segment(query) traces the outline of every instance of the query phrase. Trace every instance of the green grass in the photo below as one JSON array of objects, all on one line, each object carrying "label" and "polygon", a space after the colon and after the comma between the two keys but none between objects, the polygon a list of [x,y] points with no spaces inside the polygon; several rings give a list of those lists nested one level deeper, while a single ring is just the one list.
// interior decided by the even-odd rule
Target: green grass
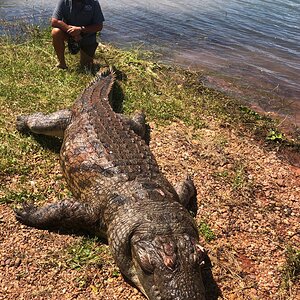
[{"label": "green grass", "polygon": [[237,166],[236,165],[233,181],[233,188],[236,189],[240,189],[246,185],[247,181],[247,177],[245,169],[245,168],[242,164]]},{"label": "green grass", "polygon": [[209,225],[206,221],[203,220],[199,223],[198,228],[199,234],[204,238],[206,242],[210,242],[215,239],[216,239],[216,236]]},{"label": "green grass", "polygon": [[73,245],[67,249],[68,254],[66,262],[67,266],[73,269],[78,269],[91,266],[100,267],[103,263],[102,259],[103,255],[107,250],[107,245],[101,245],[95,237],[94,239],[84,238],[79,242]]},{"label": "green grass", "polygon": [[7,193],[4,197],[0,198],[0,204],[9,203],[21,203],[26,201],[41,200],[43,197],[39,194],[35,194],[28,191],[24,191],[18,192],[12,191],[14,192]]},{"label": "green grass", "polygon": [[270,141],[281,142],[285,141],[284,140],[284,135],[280,132],[279,132],[276,130],[271,129],[268,133],[266,139]]},{"label": "green grass", "polygon": [[254,200],[255,190],[255,182],[252,177],[248,175],[249,169],[248,171],[247,161],[242,161],[237,159],[231,162],[230,167],[225,165],[219,172],[218,170],[212,174],[215,182],[219,184],[227,195],[229,203],[232,205],[240,205],[244,204],[247,205]]}]

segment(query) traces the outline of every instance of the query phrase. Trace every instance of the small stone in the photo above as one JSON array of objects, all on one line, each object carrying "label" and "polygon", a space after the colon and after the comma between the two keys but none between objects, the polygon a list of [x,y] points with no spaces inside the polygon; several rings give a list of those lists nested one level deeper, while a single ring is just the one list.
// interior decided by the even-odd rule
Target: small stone
[{"label": "small stone", "polygon": [[6,261],[5,259],[5,266],[9,266],[11,262],[11,259],[7,259]]},{"label": "small stone", "polygon": [[259,219],[262,219],[263,217],[264,216],[260,213],[259,213],[255,216]]},{"label": "small stone", "polygon": [[257,296],[257,290],[253,288],[252,287],[249,291],[250,293],[253,297]]},{"label": "small stone", "polygon": [[280,179],[278,179],[277,182],[278,185],[284,187],[285,185],[284,180]]},{"label": "small stone", "polygon": [[16,258],[15,262],[14,263],[15,268],[16,267],[20,266],[21,262],[21,259],[20,258]]}]

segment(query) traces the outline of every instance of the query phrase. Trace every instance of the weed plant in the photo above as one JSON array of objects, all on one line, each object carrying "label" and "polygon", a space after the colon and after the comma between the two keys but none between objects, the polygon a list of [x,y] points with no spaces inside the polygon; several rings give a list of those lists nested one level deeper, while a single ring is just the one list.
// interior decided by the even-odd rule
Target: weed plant
[{"label": "weed plant", "polygon": [[76,243],[67,249],[68,255],[66,262],[68,266],[72,269],[79,269],[84,267],[95,266],[101,266],[103,262],[101,257],[108,251],[107,245],[101,245],[97,239],[84,238],[79,242]]},{"label": "weed plant", "polygon": [[216,237],[214,233],[208,223],[204,220],[203,220],[199,223],[198,228],[199,234],[204,238],[206,242],[210,242],[215,239],[216,239]]},{"label": "weed plant", "polygon": [[289,289],[293,283],[300,280],[300,250],[294,248],[290,246],[288,246],[286,250],[286,262],[284,266],[282,271],[283,277],[283,286],[285,289]]}]

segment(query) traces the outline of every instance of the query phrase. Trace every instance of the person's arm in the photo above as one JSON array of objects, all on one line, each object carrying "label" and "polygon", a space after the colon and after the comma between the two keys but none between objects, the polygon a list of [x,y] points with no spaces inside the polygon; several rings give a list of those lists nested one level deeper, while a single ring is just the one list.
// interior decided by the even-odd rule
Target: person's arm
[{"label": "person's arm", "polygon": [[101,31],[103,27],[103,23],[99,24],[94,24],[86,26],[82,26],[81,29],[81,33],[95,33]]},{"label": "person's arm", "polygon": [[78,26],[74,26],[66,24],[64,21],[54,18],[52,18],[51,21],[51,26],[57,28],[61,29],[61,30],[70,35],[73,37],[81,36],[80,35],[82,31],[82,28]]},{"label": "person's arm", "polygon": [[69,25],[62,21],[55,18],[52,18],[51,21],[51,26],[57,28],[58,28],[74,37],[77,36],[79,36],[82,32],[82,34],[89,33],[93,33],[101,31],[103,27],[103,24],[94,24],[86,26],[75,26]]},{"label": "person's arm", "polygon": [[72,26],[67,24],[63,21],[52,17],[51,22],[51,26],[57,28],[61,29],[62,31],[67,32]]},{"label": "person's arm", "polygon": [[102,24],[91,24],[93,25],[83,26],[68,26],[67,33],[74,37],[81,35],[79,34],[91,33],[95,33],[102,30],[103,26]]},{"label": "person's arm", "polygon": [[65,32],[66,32],[70,29],[70,25],[65,22],[65,17],[66,10],[65,1],[63,0],[59,0],[53,12],[51,20],[51,26],[55,28],[58,28]]}]

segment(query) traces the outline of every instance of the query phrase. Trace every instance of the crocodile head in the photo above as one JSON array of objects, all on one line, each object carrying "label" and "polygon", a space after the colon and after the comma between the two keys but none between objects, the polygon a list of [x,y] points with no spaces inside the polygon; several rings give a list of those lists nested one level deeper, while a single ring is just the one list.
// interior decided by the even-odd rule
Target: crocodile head
[{"label": "crocodile head", "polygon": [[203,248],[197,243],[197,239],[186,234],[172,236],[158,236],[153,239],[144,236],[134,236],[132,239],[132,261],[133,267],[132,274],[134,274],[133,281],[149,300],[205,300],[204,288],[201,275],[201,264],[203,263],[204,255]]}]

